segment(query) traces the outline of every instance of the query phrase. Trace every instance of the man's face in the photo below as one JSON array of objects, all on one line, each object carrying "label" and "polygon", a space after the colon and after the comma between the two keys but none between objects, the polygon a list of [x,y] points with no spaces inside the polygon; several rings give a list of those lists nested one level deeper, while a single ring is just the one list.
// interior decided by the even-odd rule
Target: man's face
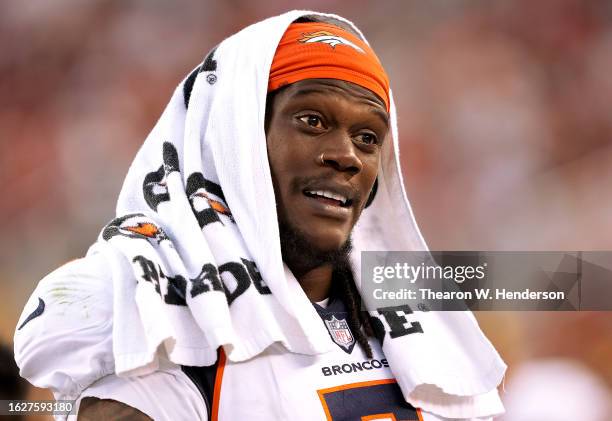
[{"label": "man's face", "polygon": [[352,83],[329,79],[311,79],[295,83],[281,90],[267,106],[270,107],[266,130],[268,155],[274,184],[280,226],[299,234],[309,245],[320,253],[336,252],[347,242],[352,229],[365,205],[377,176],[382,144],[389,129],[388,114],[383,101],[370,91]]}]

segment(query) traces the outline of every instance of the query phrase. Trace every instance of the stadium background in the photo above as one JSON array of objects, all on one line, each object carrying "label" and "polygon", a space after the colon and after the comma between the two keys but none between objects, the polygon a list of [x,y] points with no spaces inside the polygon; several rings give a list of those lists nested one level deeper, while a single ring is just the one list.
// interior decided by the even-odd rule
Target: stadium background
[{"label": "stadium background", "polygon": [[[0,2],[0,281],[0,340],[9,344],[24,302],[40,278],[64,262],[83,255],[104,224],[113,217],[115,201],[128,166],[180,79],[218,42],[248,24],[295,7],[334,12],[351,19],[364,31],[389,73],[398,109],[403,168],[408,192],[422,230],[432,250],[612,250],[612,76],[612,2],[571,0],[459,1],[252,1],[88,0],[33,0]],[[477,318],[510,367],[502,396],[510,409],[506,420],[609,420],[612,378],[612,313],[597,312],[529,313],[478,313]],[[31,396],[47,396],[44,391],[32,390]]]}]

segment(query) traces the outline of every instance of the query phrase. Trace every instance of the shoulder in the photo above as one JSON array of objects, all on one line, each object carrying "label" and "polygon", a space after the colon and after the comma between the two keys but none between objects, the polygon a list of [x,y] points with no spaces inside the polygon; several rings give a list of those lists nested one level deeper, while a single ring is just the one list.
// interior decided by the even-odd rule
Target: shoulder
[{"label": "shoulder", "polygon": [[135,417],[129,419],[145,420],[149,419],[160,420],[184,420],[207,419],[207,412],[205,403],[197,388],[178,366],[168,362],[165,367],[148,375],[124,378],[111,374],[97,381],[83,391],[79,399],[78,419],[112,419],[129,415]]},{"label": "shoulder", "polygon": [[69,262],[52,272],[41,280],[29,299],[18,322],[14,338],[15,350],[15,358],[22,376],[38,387],[49,388],[56,394],[56,398],[73,398],[86,386],[102,376],[114,371],[112,351],[112,326],[113,312],[112,275],[105,259],[101,254],[91,254],[86,257]]}]

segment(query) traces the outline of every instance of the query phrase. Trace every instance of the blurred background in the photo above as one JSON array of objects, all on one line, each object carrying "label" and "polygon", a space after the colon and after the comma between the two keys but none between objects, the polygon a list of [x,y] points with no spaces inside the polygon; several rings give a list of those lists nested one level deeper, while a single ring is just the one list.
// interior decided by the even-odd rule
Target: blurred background
[{"label": "blurred background", "polygon": [[[402,161],[406,185],[418,222],[432,250],[612,250],[612,1],[585,0],[366,1],[362,0],[267,1],[75,0],[1,1],[0,7],[0,231],[4,239],[0,248],[0,341],[11,346],[14,328],[27,298],[40,278],[68,260],[84,255],[104,224],[114,216],[115,202],[128,166],[180,80],[221,40],[249,24],[293,8],[333,12],[353,20],[366,35],[389,73],[398,111]],[[612,312],[483,312],[477,315],[482,327],[510,367],[501,393],[508,409],[505,421],[612,420],[610,389],[612,385]],[[48,392],[31,388],[29,396],[46,397]]]}]

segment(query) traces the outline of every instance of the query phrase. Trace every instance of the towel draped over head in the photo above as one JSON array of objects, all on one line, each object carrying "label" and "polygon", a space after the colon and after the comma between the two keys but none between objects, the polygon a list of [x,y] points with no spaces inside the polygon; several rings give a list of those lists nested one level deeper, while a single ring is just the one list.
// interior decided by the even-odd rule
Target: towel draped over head
[{"label": "towel draped over head", "polygon": [[[220,43],[179,86],[131,165],[117,203],[117,218],[107,225],[89,253],[103,253],[112,266],[115,319],[123,322],[113,324],[113,353],[117,375],[141,375],[156,370],[161,355],[178,364],[194,366],[213,365],[220,346],[231,361],[244,361],[257,355],[273,343],[282,343],[289,353],[321,354],[335,347],[316,312],[293,275],[283,266],[274,192],[267,153],[264,120],[267,91],[281,85],[312,77],[333,77],[354,82],[371,89],[385,101],[390,112],[391,132],[382,149],[376,197],[354,227],[352,259],[357,287],[360,283],[360,252],[366,250],[427,250],[407,200],[399,167],[396,112],[386,75],[366,40],[332,25],[318,24],[320,31],[306,31],[307,25],[290,23],[303,15],[322,15],[312,12],[294,11],[254,24]],[[420,325],[420,332],[383,341],[383,350],[407,402],[446,417],[490,416],[492,407],[501,408],[496,390],[506,367],[469,312],[429,312],[409,314],[411,323]],[[275,58],[276,45],[297,37],[303,41]],[[325,68],[326,53],[318,49],[335,48],[342,56]],[[359,68],[350,62],[356,55],[365,57]],[[320,36],[326,43],[310,42]],[[297,54],[293,48],[308,49]]]}]

